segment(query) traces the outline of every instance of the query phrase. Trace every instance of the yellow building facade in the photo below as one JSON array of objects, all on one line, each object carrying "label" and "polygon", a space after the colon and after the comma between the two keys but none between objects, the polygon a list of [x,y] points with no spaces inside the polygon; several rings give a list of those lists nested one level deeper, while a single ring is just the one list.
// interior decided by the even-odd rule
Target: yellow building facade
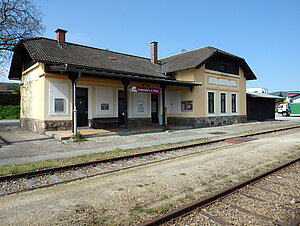
[{"label": "yellow building facade", "polygon": [[[256,78],[244,59],[224,52],[212,47],[206,47],[158,60],[153,52],[150,59],[112,52],[44,38],[23,40],[16,47],[9,78],[21,80],[21,126],[26,129],[43,133],[48,130],[65,130],[74,127],[74,108],[76,110],[78,126],[87,126],[95,128],[132,127],[158,125],[178,126],[195,128],[244,122],[246,118],[246,80]],[[85,60],[90,56],[82,56],[83,51],[90,52],[91,59]],[[157,43],[151,43],[152,50],[157,48]],[[34,47],[37,42],[39,49]],[[39,48],[43,44],[46,48]]]}]

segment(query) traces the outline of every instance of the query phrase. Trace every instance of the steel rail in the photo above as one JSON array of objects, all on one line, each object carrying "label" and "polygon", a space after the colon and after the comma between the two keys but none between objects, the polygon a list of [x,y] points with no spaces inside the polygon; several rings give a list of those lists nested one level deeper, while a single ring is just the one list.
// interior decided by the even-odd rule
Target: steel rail
[{"label": "steel rail", "polygon": [[[140,226],[149,226],[160,225],[174,219],[187,215],[191,212],[198,208],[202,208],[206,206],[215,202],[221,198],[223,198],[248,185],[252,184],[274,173],[295,163],[300,161],[300,157],[291,160],[262,173],[251,178],[238,183],[232,186],[228,187],[210,195],[177,209],[163,215],[155,218],[149,221],[141,223]],[[300,223],[300,219],[295,219],[292,225],[297,225]]]}]

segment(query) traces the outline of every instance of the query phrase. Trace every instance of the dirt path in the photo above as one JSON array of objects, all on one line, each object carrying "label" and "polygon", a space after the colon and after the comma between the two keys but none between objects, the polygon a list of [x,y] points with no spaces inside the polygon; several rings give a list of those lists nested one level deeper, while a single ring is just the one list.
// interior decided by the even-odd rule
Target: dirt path
[{"label": "dirt path", "polygon": [[149,218],[207,194],[223,186],[227,186],[250,175],[254,174],[267,168],[274,164],[300,155],[300,133],[251,141],[234,147],[206,152],[200,154],[142,167],[106,176],[101,176],[65,185],[0,198],[0,225],[90,225],[97,224],[102,225],[135,222]]}]

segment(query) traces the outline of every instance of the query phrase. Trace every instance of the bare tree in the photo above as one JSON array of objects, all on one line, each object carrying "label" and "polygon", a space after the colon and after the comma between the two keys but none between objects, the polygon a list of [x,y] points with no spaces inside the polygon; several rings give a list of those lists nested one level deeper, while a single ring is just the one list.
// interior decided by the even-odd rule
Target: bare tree
[{"label": "bare tree", "polygon": [[21,39],[34,37],[40,35],[44,32],[44,28],[42,24],[42,19],[40,10],[37,8],[32,0],[0,0],[0,65],[10,58],[12,49],[17,42]]}]

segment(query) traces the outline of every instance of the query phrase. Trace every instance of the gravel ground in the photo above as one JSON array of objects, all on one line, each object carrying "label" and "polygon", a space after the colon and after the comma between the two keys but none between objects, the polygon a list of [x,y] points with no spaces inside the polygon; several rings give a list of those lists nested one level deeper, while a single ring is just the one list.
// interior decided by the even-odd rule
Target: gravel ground
[{"label": "gravel ground", "polygon": [[[79,181],[46,189],[42,189],[5,197],[0,197],[0,225],[89,225],[94,224],[105,225],[121,223],[131,225],[143,220],[149,219],[157,215],[195,199],[208,194],[222,187],[227,186],[248,176],[259,172],[280,161],[284,161],[295,156],[300,156],[300,133],[295,133],[252,141],[232,147],[225,147],[210,151],[206,151],[193,155],[141,167],[125,171]],[[250,223],[256,219],[249,219]]]}]

